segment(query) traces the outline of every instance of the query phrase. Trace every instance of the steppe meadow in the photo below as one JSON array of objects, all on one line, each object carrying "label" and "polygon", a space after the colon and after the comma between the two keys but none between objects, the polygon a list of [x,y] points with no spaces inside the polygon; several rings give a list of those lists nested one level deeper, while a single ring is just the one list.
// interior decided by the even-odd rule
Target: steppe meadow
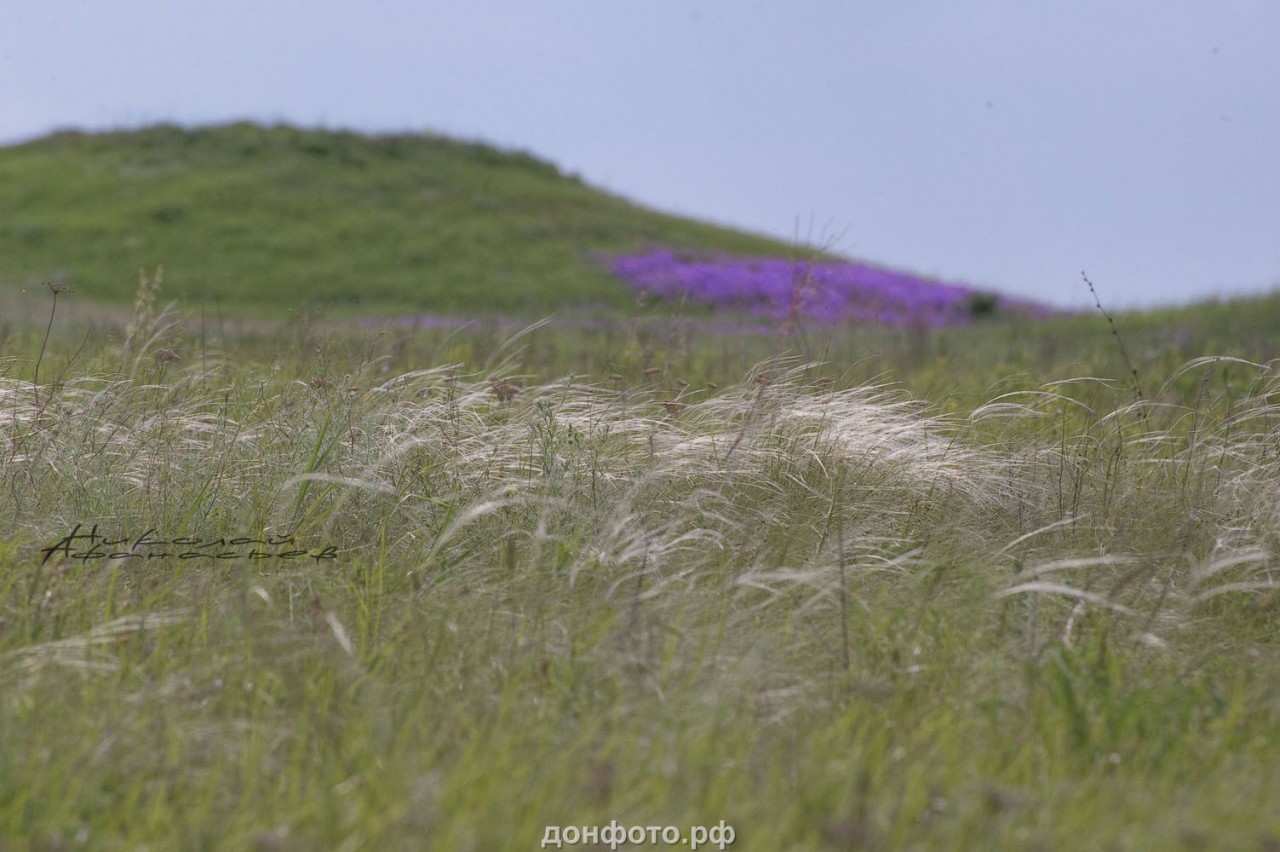
[{"label": "steppe meadow", "polygon": [[643,210],[526,155],[426,136],[379,137],[247,125],[52,136],[0,152],[0,849],[494,850],[551,848],[1280,850],[1280,577],[1280,295],[1118,315],[1105,309],[1124,282],[1086,280],[1099,310],[1077,314]]}]

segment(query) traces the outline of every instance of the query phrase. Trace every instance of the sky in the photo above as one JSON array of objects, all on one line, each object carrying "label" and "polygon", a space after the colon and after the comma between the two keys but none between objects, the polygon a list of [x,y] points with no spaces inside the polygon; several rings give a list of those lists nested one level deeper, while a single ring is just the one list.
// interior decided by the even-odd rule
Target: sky
[{"label": "sky", "polygon": [[0,144],[65,128],[104,129],[167,121],[193,125],[246,119],[378,132],[425,130],[530,151],[597,186],[651,207],[762,233],[882,265],[1076,308],[1093,305],[1080,273],[1087,272],[1107,306],[1119,310],[1280,288],[1280,4],[1273,0],[1075,0],[1071,2],[899,0],[450,0],[223,0],[214,4],[151,0],[13,0],[0,7]]}]

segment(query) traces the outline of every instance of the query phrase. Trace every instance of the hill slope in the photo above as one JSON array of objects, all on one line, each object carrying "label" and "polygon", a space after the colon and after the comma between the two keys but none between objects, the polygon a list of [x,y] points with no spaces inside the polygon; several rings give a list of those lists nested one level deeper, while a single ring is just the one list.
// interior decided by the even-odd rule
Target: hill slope
[{"label": "hill slope", "polygon": [[64,132],[0,151],[0,285],[24,285],[50,277],[64,277],[85,298],[124,302],[132,296],[138,269],[165,265],[165,294],[194,301],[209,299],[232,311],[270,311],[314,303],[345,311],[525,312],[570,304],[627,304],[633,295],[592,259],[592,253],[640,250],[655,245],[735,253],[785,255],[793,250],[783,243],[656,213],[598,191],[530,156],[428,135],[372,136],[241,123],[193,130],[164,125],[136,131],[95,134]]}]

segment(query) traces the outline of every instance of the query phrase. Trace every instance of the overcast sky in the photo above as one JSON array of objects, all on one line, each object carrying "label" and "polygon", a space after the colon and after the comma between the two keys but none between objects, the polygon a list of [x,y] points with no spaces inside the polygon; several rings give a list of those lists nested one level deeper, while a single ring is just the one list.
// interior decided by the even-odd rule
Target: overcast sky
[{"label": "overcast sky", "polygon": [[772,0],[450,0],[287,0],[224,0],[208,3],[150,0],[4,0],[0,7],[0,141],[16,141],[63,127],[102,128],[166,121],[194,124],[246,118],[379,131],[425,129],[532,151],[599,186],[656,208],[835,248],[848,256],[1071,306],[1092,304],[1079,272],[1087,271],[1111,306],[1137,306],[1272,289],[1280,284],[1280,6],[1276,0],[1021,0]]}]

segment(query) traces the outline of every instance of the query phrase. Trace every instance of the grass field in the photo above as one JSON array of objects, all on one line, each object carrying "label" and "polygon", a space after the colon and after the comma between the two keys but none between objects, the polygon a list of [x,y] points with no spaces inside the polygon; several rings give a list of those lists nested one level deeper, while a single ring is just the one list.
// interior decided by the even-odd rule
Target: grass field
[{"label": "grass field", "polygon": [[343,304],[278,320],[209,310],[210,294],[163,311],[169,291],[150,271],[111,302],[34,285],[11,288],[0,328],[0,849],[538,849],[549,827],[732,826],[736,849],[1280,849],[1280,713],[1276,561],[1280,546],[1280,381],[1271,362],[1280,316],[1278,297],[1116,318],[1120,342],[1098,314],[926,330],[802,324],[787,334],[707,334],[705,312],[651,314],[618,306],[589,326],[562,318],[520,330],[486,316],[460,329],[353,323]]}]

